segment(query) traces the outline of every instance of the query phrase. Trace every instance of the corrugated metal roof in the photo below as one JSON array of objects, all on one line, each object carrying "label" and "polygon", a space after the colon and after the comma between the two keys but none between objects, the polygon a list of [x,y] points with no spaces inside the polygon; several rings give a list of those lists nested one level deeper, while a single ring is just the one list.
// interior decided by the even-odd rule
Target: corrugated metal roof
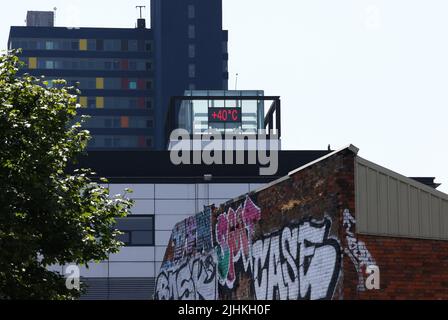
[{"label": "corrugated metal roof", "polygon": [[417,181],[380,166],[365,159],[357,156],[355,168],[355,184],[357,228],[358,233],[375,235],[442,240],[448,240],[448,195]]}]

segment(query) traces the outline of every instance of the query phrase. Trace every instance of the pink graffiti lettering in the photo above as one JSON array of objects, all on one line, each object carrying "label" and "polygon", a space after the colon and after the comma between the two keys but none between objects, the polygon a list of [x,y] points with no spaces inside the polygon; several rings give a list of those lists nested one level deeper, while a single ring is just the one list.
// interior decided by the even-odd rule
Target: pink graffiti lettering
[{"label": "pink graffiti lettering", "polygon": [[220,278],[221,283],[226,283],[230,289],[235,281],[235,263],[242,259],[245,271],[250,263],[250,256],[251,240],[253,235],[255,223],[259,221],[261,217],[261,210],[252,201],[248,196],[243,206],[238,207],[236,211],[231,208],[225,213],[221,214],[217,219],[216,235],[216,239],[221,247],[221,253],[228,253],[218,256],[218,262],[221,267]]}]

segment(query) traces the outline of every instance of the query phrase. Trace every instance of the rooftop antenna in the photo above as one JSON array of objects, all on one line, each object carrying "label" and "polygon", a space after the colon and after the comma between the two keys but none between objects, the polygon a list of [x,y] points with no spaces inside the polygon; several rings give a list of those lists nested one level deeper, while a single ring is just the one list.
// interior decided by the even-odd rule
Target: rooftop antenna
[{"label": "rooftop antenna", "polygon": [[137,19],[137,28],[141,29],[145,29],[146,27],[146,21],[143,17],[142,10],[144,8],[146,8],[146,6],[136,6],[136,8],[140,10],[140,18]]},{"label": "rooftop antenna", "polygon": [[235,90],[237,90],[238,80],[238,75],[240,74],[236,73],[235,88]]},{"label": "rooftop antenna", "polygon": [[56,23],[56,15],[57,7],[55,7],[53,8],[54,14],[54,26]]},{"label": "rooftop antenna", "polygon": [[136,6],[137,10],[138,8],[140,12],[140,19],[143,19],[142,10],[144,8],[146,8],[146,6]]}]

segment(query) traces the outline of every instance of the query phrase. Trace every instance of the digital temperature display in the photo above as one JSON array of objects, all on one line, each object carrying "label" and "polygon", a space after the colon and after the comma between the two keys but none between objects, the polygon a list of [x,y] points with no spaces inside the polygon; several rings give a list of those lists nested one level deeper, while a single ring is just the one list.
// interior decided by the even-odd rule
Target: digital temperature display
[{"label": "digital temperature display", "polygon": [[209,123],[240,123],[242,122],[242,118],[241,109],[239,108],[209,108],[208,111],[208,115]]}]

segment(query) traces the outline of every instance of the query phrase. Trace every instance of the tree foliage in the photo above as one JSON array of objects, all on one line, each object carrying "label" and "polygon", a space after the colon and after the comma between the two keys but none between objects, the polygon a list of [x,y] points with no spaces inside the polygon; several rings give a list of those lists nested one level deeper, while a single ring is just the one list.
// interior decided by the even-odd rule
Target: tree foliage
[{"label": "tree foliage", "polygon": [[49,271],[48,267],[55,264],[60,265],[73,264],[84,265],[90,262],[107,259],[109,254],[117,252],[122,244],[117,239],[118,232],[115,228],[115,218],[127,216],[133,202],[120,195],[111,197],[107,188],[97,183],[89,169],[68,170],[78,156],[83,153],[90,137],[88,131],[82,129],[80,122],[76,122],[77,100],[78,90],[73,87],[67,87],[63,80],[56,86],[50,86],[43,80],[28,75],[18,76],[20,62],[15,51],[0,56],[0,299],[71,299],[79,297],[79,291],[67,288],[64,275]]}]

